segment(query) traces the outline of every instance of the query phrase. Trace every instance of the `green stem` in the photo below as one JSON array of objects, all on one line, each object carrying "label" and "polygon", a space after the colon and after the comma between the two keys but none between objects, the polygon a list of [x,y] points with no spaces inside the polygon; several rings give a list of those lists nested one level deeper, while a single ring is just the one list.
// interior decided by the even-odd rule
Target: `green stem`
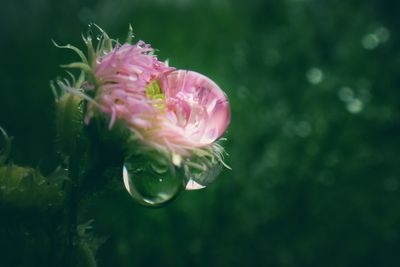
[{"label": "green stem", "polygon": [[77,266],[76,255],[78,241],[77,222],[78,210],[79,182],[81,179],[80,174],[80,170],[79,157],[78,153],[74,153],[70,156],[69,163],[69,179],[66,190],[66,222],[67,228],[66,245],[65,262],[67,267],[73,267]]}]

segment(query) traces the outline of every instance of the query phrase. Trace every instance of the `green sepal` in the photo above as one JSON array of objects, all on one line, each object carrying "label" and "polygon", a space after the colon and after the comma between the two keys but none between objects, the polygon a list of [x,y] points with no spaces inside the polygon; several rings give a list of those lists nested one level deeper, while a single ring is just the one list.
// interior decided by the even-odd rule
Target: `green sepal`
[{"label": "green sepal", "polygon": [[89,65],[85,63],[79,62],[75,62],[73,63],[61,65],[61,67],[66,68],[75,69],[73,68],[78,69],[80,69],[86,72],[86,73],[90,73],[91,71],[91,69]]},{"label": "green sepal", "polygon": [[63,183],[66,177],[62,175],[53,176],[52,178],[46,178],[36,169],[14,165],[0,166],[0,203],[24,210],[46,211],[60,209],[64,200]]},{"label": "green sepal", "polygon": [[68,49],[72,50],[77,53],[80,58],[84,64],[85,63],[87,66],[89,63],[86,57],[82,51],[76,47],[69,44],[62,46],[63,45],[58,45],[53,39],[52,41],[53,43],[57,48]]},{"label": "green sepal", "polygon": [[66,155],[70,155],[76,149],[77,143],[77,139],[82,137],[83,133],[83,99],[79,96],[74,94],[68,93],[64,93],[58,100],[56,104],[56,118],[57,140],[60,151]]}]

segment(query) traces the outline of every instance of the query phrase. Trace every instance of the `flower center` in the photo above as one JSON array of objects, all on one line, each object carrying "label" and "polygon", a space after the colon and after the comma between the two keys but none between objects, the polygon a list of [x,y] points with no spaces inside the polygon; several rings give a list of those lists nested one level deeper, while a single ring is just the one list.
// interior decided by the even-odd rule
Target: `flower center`
[{"label": "flower center", "polygon": [[151,101],[152,106],[158,109],[163,112],[165,112],[166,106],[166,102],[165,95],[162,91],[159,83],[157,79],[153,79],[146,87],[146,94],[147,98]]}]

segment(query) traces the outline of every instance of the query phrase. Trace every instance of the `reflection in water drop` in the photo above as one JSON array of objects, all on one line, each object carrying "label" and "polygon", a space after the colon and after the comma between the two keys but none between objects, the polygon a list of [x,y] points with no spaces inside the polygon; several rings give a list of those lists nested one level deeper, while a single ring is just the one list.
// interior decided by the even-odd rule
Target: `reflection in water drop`
[{"label": "reflection in water drop", "polygon": [[165,96],[167,100],[167,116],[171,122],[181,128],[186,140],[190,140],[190,144],[201,145],[210,145],[224,133],[230,122],[230,106],[226,95],[217,84],[207,77],[194,71],[178,70],[167,75],[167,79],[160,85],[165,92]]},{"label": "reflection in water drop", "polygon": [[187,182],[185,189],[188,190],[196,190],[205,188],[206,187],[198,183],[191,179]]},{"label": "reflection in water drop", "polygon": [[196,190],[204,188],[214,181],[219,173],[221,172],[222,168],[222,164],[217,161],[215,162],[204,158],[196,159],[191,159],[190,161],[186,161],[184,165],[186,180],[187,178],[186,190]]},{"label": "reflection in water drop", "polygon": [[183,173],[183,169],[170,164],[167,160],[146,155],[131,155],[125,162],[123,169],[123,179],[125,187],[131,196],[141,204],[154,207],[160,206],[174,199],[183,188],[184,184]]}]

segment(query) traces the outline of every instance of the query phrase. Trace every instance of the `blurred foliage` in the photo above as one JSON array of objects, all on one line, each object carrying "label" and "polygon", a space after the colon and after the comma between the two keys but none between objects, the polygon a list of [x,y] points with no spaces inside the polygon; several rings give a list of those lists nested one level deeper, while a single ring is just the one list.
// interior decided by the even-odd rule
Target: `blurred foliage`
[{"label": "blurred foliage", "polygon": [[[61,44],[72,43],[84,48],[80,34],[86,32],[88,22],[95,22],[114,37],[124,38],[130,22],[137,36],[158,48],[160,59],[170,59],[170,64],[182,69],[192,69],[208,75],[227,91],[232,107],[232,122],[227,134],[226,150],[230,153],[228,162],[234,170],[225,170],[216,182],[204,190],[185,193],[165,208],[150,209],[139,206],[122,189],[122,182],[110,185],[114,189],[90,196],[81,204],[82,218],[93,219],[93,234],[105,240],[96,254],[99,266],[399,266],[400,234],[400,168],[399,159],[400,137],[400,92],[399,2],[391,1],[286,0],[282,1],[174,0],[131,1],[123,0],[78,1],[22,0],[2,2],[0,10],[0,59],[0,124],[14,138],[12,156],[15,163],[39,168],[46,176],[59,164],[59,156],[53,152],[56,146],[54,100],[47,82],[64,72],[57,65],[73,61],[75,55],[54,47],[51,38]],[[52,254],[53,228],[60,222],[56,217],[33,214],[22,215],[4,211],[0,221],[0,257],[10,264],[26,266],[45,266],[47,254]]]}]

